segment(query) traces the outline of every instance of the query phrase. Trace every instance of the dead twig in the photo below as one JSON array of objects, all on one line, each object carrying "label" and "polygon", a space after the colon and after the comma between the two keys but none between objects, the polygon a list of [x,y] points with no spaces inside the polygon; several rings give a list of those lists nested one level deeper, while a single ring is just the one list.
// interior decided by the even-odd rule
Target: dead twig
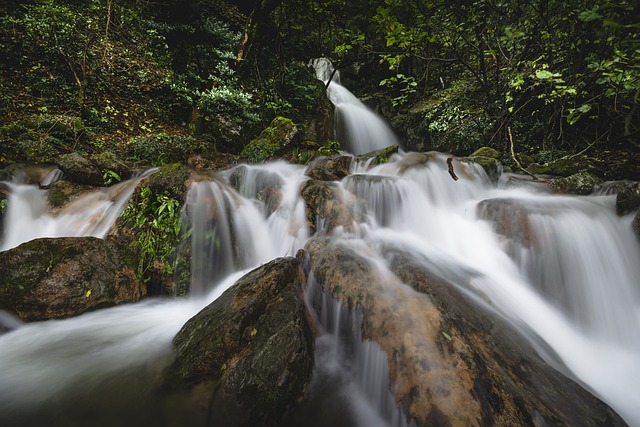
[{"label": "dead twig", "polygon": [[455,173],[453,165],[453,158],[454,158],[453,154],[450,154],[446,161],[448,166],[448,171],[454,181],[457,181],[459,179],[457,175]]}]

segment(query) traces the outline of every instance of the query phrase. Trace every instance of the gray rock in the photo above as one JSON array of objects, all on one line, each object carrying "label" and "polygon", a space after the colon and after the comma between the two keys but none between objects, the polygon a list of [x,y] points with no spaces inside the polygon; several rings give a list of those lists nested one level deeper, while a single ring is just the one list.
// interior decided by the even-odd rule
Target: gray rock
[{"label": "gray rock", "polygon": [[77,152],[73,152],[73,153],[60,155],[56,161],[60,170],[64,173],[65,179],[74,183],[78,184],[96,186],[103,186],[104,183],[101,171],[92,163]]},{"label": "gray rock", "polygon": [[616,201],[616,212],[620,215],[624,215],[636,211],[640,208],[640,182],[629,182],[628,185],[624,185],[617,194]]}]

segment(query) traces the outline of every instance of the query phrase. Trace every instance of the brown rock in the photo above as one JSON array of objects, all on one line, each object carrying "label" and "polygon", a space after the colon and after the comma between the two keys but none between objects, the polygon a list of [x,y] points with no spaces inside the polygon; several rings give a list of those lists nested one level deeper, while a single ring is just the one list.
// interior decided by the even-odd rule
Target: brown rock
[{"label": "brown rock", "polygon": [[385,274],[372,268],[369,262],[346,245],[326,237],[308,242],[307,247],[311,261],[311,271],[320,284],[338,300],[360,308],[364,314],[362,329],[363,337],[376,341],[387,354],[393,394],[408,416],[414,419],[418,426],[437,425],[460,426],[496,425],[501,426],[535,425],[624,425],[623,421],[608,407],[579,386],[544,363],[527,342],[522,339],[501,319],[491,315],[469,301],[459,291],[432,272],[428,262],[393,248],[383,249],[392,274]]},{"label": "brown rock", "polygon": [[138,282],[134,272],[123,260],[115,243],[91,237],[52,238],[35,239],[17,247],[0,253],[0,263],[3,267],[3,273],[0,277],[0,308],[14,314],[24,321],[31,321],[66,318],[97,309],[140,300],[146,293],[145,287]]}]

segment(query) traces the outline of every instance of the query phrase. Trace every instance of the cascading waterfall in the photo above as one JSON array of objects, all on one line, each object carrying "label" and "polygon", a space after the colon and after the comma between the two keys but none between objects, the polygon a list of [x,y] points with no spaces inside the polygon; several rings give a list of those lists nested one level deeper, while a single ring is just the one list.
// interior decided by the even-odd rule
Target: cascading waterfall
[{"label": "cascading waterfall", "polygon": [[279,256],[292,256],[303,246],[308,236],[305,221],[304,203],[296,194],[299,184],[304,179],[301,167],[281,163],[268,165],[243,165],[227,171],[224,178],[229,182],[202,181],[192,184],[188,193],[183,214],[184,222],[192,231],[192,267],[191,294],[201,296],[207,294],[223,278],[234,272],[263,264]]},{"label": "cascading waterfall", "polygon": [[[424,255],[441,276],[477,294],[508,319],[535,345],[541,339],[556,355],[544,354],[549,362],[583,384],[620,413],[630,425],[640,425],[640,397],[633,390],[640,379],[640,336],[637,332],[640,325],[640,291],[638,287],[640,248],[630,226],[631,218],[619,218],[615,215],[614,196],[561,197],[522,189],[499,189],[488,185],[486,175],[459,163],[456,168],[465,170],[460,181],[442,182],[442,186],[424,185],[448,176],[444,159],[421,166],[406,167],[409,154],[398,161],[377,167],[363,175],[353,175],[343,180],[344,186],[367,200],[372,223],[387,227],[373,227],[365,238],[372,243],[381,242]],[[498,236],[489,223],[478,219],[477,212],[486,199],[514,199],[517,206],[532,206],[525,214],[532,243],[528,248],[512,242],[520,236]],[[561,365],[557,365],[555,357],[559,357]]]},{"label": "cascading waterfall", "polygon": [[[394,247],[420,255],[430,269],[501,314],[538,348],[550,364],[571,376],[615,409],[631,425],[640,425],[640,362],[640,290],[636,281],[640,275],[640,246],[631,230],[631,216],[616,217],[613,195],[555,196],[531,187],[495,186],[478,166],[454,160],[458,182],[449,176],[444,155],[403,153],[390,158],[387,164],[366,168],[359,164],[339,185],[366,208],[366,223],[350,231],[332,230],[333,238],[348,238],[354,248],[366,251],[366,257],[385,265],[383,247]],[[192,293],[200,296],[187,299],[148,300],[138,304],[106,309],[65,320],[32,323],[0,336],[0,421],[25,425],[64,420],[100,419],[117,422],[123,406],[133,425],[159,420],[152,407],[151,384],[171,353],[171,339],[186,321],[225,290],[247,270],[276,257],[295,254],[309,238],[304,204],[298,190],[305,178],[303,167],[277,162],[260,165],[240,165],[222,173],[216,180],[192,183],[185,205],[185,221],[193,228]],[[323,375],[351,378],[337,394],[331,385],[316,389],[344,400],[353,415],[353,425],[402,425],[407,422],[391,398],[386,356],[374,342],[361,339],[359,310],[350,310],[323,293],[318,316],[325,333],[318,337],[315,380]],[[11,189],[1,246],[4,251],[36,236],[95,235],[102,238],[137,184],[133,181],[90,194],[56,216],[48,214],[41,189],[14,183],[6,184]],[[353,151],[368,150],[395,143],[390,136],[382,142]],[[317,421],[322,424],[324,408],[317,408]],[[307,296],[316,298],[319,291],[311,286]],[[360,119],[372,128],[369,115]],[[148,408],[150,415],[140,418]]]},{"label": "cascading waterfall", "polygon": [[[9,194],[5,221],[8,226],[4,228],[4,235],[0,237],[0,250],[7,250],[27,241],[40,237],[67,237],[90,236],[104,238],[128,201],[140,181],[158,170],[150,169],[138,177],[102,190],[89,193],[81,196],[76,200],[65,207],[56,215],[49,214],[46,198],[47,191],[36,186],[9,182],[3,184],[9,188]],[[50,183],[55,179],[61,177],[57,169],[46,176],[46,182]]]},{"label": "cascading waterfall", "polygon": [[[362,326],[363,314],[360,309],[352,309],[345,304],[337,301],[327,292],[323,290],[311,272],[308,280],[307,289],[305,293],[308,307],[314,313],[321,328],[321,335],[316,341],[314,378],[310,386],[308,405],[312,405],[317,401],[328,397],[323,395],[326,387],[331,387],[333,399],[341,401],[331,404],[319,405],[324,412],[333,404],[347,406],[339,411],[341,417],[349,416],[349,425],[365,427],[382,427],[386,426],[401,427],[415,426],[414,422],[408,421],[401,407],[392,396],[386,354],[377,343],[362,337]],[[326,419],[319,414],[318,425],[326,425]],[[305,413],[305,424],[313,426],[317,425],[308,422],[309,416]]]},{"label": "cascading waterfall", "polygon": [[399,146],[399,142],[393,132],[384,121],[366,106],[354,95],[340,83],[339,71],[334,71],[331,62],[323,58],[311,60],[310,64],[315,68],[318,79],[328,84],[327,93],[335,107],[336,127],[337,138],[346,145],[347,151],[355,155],[359,155],[395,144]]}]

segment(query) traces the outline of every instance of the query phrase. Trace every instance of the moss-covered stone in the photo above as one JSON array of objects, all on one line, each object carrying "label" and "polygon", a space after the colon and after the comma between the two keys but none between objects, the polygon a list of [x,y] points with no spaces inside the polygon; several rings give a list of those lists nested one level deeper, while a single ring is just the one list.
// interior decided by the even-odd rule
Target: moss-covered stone
[{"label": "moss-covered stone", "polygon": [[490,178],[497,180],[503,170],[502,165],[497,158],[481,156],[471,156],[466,158],[462,158],[461,160],[466,160],[477,164],[481,166],[485,171]]},{"label": "moss-covered stone", "polygon": [[245,146],[240,156],[246,161],[252,163],[261,163],[270,160],[279,155],[283,154],[286,150],[295,146],[300,140],[300,135],[297,127],[293,121],[284,117],[278,116],[273,120],[269,126],[262,131],[258,137]]},{"label": "moss-covered stone", "polygon": [[551,161],[545,164],[535,163],[528,165],[527,170],[531,173],[535,174],[554,175],[566,177],[582,172],[587,172],[594,175],[601,176],[602,174],[597,166],[595,161],[584,155],[580,156],[574,157],[565,157]]},{"label": "moss-covered stone", "polygon": [[587,172],[580,172],[567,177],[552,180],[549,184],[549,187],[556,192],[566,194],[585,195],[589,194],[593,191],[594,187],[602,182],[601,179]]},{"label": "moss-covered stone", "polygon": [[488,158],[497,159],[499,158],[499,152],[496,150],[490,147],[485,146],[480,148],[472,153],[469,157],[484,157]]},{"label": "moss-covered stone", "polygon": [[357,160],[361,163],[367,163],[371,166],[387,163],[389,159],[393,154],[397,154],[399,149],[399,145],[391,145],[391,146],[378,150],[377,150],[357,156]]},{"label": "moss-covered stone", "polygon": [[0,262],[5,272],[0,276],[0,308],[14,314],[24,321],[58,319],[78,315],[84,312],[123,303],[134,302],[146,295],[146,290],[137,280],[134,273],[121,258],[118,247],[114,243],[91,237],[74,238],[37,239],[0,253]]},{"label": "moss-covered stone", "polygon": [[178,413],[191,421],[202,420],[205,425],[245,426],[262,426],[277,425],[283,414],[303,393],[310,379],[313,365],[313,333],[307,316],[302,289],[305,279],[298,258],[282,258],[273,261],[247,274],[220,297],[187,322],[174,339],[176,358],[172,366],[168,369],[163,393],[170,402],[190,402],[188,409],[178,408]]},{"label": "moss-covered stone", "polygon": [[102,173],[94,164],[77,152],[66,154],[60,156],[56,159],[56,163],[61,171],[64,173],[65,179],[78,184],[96,186],[102,186],[104,183]]}]

